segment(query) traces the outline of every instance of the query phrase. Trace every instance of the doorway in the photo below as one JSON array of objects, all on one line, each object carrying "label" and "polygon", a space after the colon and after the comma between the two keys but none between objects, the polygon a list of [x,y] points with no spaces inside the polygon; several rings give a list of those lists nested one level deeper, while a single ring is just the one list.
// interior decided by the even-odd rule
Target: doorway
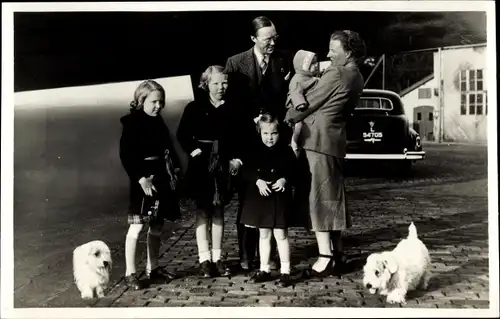
[{"label": "doorway", "polygon": [[419,106],[414,109],[413,114],[415,126],[415,129],[419,134],[422,140],[427,141],[434,141],[435,137],[434,136],[434,106]]}]

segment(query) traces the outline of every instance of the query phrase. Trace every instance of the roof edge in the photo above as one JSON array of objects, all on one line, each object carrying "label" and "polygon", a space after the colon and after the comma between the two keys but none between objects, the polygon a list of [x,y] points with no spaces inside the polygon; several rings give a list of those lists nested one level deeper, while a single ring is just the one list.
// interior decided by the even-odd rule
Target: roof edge
[{"label": "roof edge", "polygon": [[432,73],[422,79],[416,82],[407,88],[401,91],[399,94],[402,97],[412,91],[424,84],[428,82],[434,78],[434,74]]},{"label": "roof edge", "polygon": [[431,51],[438,51],[439,49],[443,50],[456,49],[469,48],[480,47],[484,46],[485,48],[487,45],[486,41],[481,43],[472,44],[460,45],[448,46],[429,48],[421,49],[406,51],[394,53],[397,54],[402,54],[413,53]]}]

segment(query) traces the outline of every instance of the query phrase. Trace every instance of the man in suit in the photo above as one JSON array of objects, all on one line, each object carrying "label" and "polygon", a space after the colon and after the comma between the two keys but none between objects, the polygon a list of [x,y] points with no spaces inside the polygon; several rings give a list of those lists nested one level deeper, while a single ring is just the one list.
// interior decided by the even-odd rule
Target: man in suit
[{"label": "man in suit", "polygon": [[[285,104],[289,80],[292,75],[293,68],[291,56],[285,52],[275,49],[278,36],[275,26],[269,18],[261,16],[252,20],[252,32],[250,36],[254,46],[248,50],[228,58],[226,65],[226,70],[229,74],[230,86],[234,86],[245,109],[247,121],[257,122],[260,114],[268,112],[283,120],[286,112]],[[237,225],[241,267],[246,270],[251,268],[255,257],[258,238],[257,230],[245,227],[239,223],[242,207],[245,185],[241,183],[237,187],[239,201]],[[258,135],[254,129],[244,137],[249,143],[250,150]],[[271,256],[276,257],[276,244],[273,240]],[[251,157],[251,151],[246,155]],[[287,134],[281,138],[287,138]]]},{"label": "man in suit", "polygon": [[292,56],[285,51],[277,50],[275,47],[278,37],[274,24],[266,17],[261,16],[254,19],[252,23],[253,33],[250,37],[254,44],[254,46],[248,50],[228,58],[226,65],[226,70],[233,75],[234,82],[238,87],[239,93],[248,98],[246,103],[250,109],[250,114],[256,117],[260,114],[266,112],[270,112],[282,120],[286,112],[285,104],[289,81],[293,71]]}]

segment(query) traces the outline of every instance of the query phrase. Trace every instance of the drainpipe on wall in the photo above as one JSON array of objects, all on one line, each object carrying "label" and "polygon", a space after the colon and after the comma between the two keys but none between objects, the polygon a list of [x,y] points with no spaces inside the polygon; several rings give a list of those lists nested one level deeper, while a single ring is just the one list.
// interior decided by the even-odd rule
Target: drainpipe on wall
[{"label": "drainpipe on wall", "polygon": [[442,48],[438,48],[439,74],[438,78],[439,92],[439,115],[440,113],[439,120],[439,136],[438,140],[441,144],[442,143],[444,139],[444,91],[443,70]]},{"label": "drainpipe on wall", "polygon": [[382,90],[385,90],[385,73],[386,65],[385,61],[386,63],[386,57],[384,53],[382,56],[382,64],[383,62],[382,71]]}]

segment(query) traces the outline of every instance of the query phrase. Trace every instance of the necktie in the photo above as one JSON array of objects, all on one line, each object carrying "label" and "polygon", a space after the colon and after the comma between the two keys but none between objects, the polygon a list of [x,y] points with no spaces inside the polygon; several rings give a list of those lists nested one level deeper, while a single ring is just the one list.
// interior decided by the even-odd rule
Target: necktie
[{"label": "necktie", "polygon": [[260,69],[261,67],[262,74],[265,74],[266,71],[268,66],[267,58],[265,55],[260,64]]}]

